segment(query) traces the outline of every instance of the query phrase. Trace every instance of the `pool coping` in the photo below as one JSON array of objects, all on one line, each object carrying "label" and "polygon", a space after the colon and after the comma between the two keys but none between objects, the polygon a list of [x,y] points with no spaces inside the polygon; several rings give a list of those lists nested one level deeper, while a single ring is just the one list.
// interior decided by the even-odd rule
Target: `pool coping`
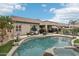
[{"label": "pool coping", "polygon": [[63,47],[54,47],[46,49],[44,53],[49,53],[53,55],[53,56],[57,56],[54,51],[54,50],[59,48],[70,49],[74,49],[76,47],[72,46],[65,46]]},{"label": "pool coping", "polygon": [[28,40],[27,39],[27,38],[36,37],[42,37],[46,36],[44,37],[49,36],[53,36],[57,37],[55,36],[59,37],[57,36],[64,37],[68,37],[73,38],[73,36],[69,35],[56,34],[51,34],[53,35],[36,35],[28,36],[20,39],[23,39],[19,42],[17,43],[20,45],[14,46],[12,48],[7,55],[8,56],[12,56],[13,54],[17,49],[25,40],[30,41]]},{"label": "pool coping", "polygon": [[71,41],[71,42],[73,46],[78,45],[79,45],[78,43],[74,43],[75,40],[79,39],[79,37],[76,37],[76,38]]},{"label": "pool coping", "polygon": [[7,56],[12,56],[14,53],[19,47],[25,40],[28,41],[30,40],[26,40],[31,37],[33,36],[27,36],[23,38],[22,37],[20,42],[18,42],[18,45],[13,46],[11,50],[7,53]]},{"label": "pool coping", "polygon": [[19,43],[18,41],[18,45],[13,46],[11,50],[8,52],[7,56],[12,56],[13,54],[16,50],[21,44],[23,41],[24,43],[24,39],[25,41],[27,37],[23,38]]}]

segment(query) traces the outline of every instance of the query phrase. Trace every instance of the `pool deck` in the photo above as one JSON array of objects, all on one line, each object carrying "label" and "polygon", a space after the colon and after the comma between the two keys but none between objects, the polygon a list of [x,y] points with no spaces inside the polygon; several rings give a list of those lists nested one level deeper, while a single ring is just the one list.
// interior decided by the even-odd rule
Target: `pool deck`
[{"label": "pool deck", "polygon": [[41,37],[52,36],[56,36],[59,37],[57,36],[65,37],[69,37],[71,38],[75,37],[79,37],[77,36],[67,35],[59,34],[55,34],[49,33],[45,35],[41,34],[37,35],[32,35],[28,37]]},{"label": "pool deck", "polygon": [[[57,36],[68,37],[72,38],[74,37],[72,36],[70,35],[57,34],[52,34],[50,33],[46,35],[38,34],[40,35],[34,35],[26,36],[28,35],[18,37],[22,40],[19,42],[18,43],[17,47],[16,45],[14,46],[13,47],[9,52],[7,55],[8,56],[12,56],[13,54],[16,50],[22,43],[23,42],[26,40],[28,41],[27,38],[30,37],[42,37],[46,36],[44,37],[49,36]],[[53,48],[49,49],[45,52],[49,51],[50,52],[54,50],[51,50],[55,48]],[[78,36],[74,36],[75,37],[79,37]],[[54,54],[54,53],[53,52],[53,54]]]}]

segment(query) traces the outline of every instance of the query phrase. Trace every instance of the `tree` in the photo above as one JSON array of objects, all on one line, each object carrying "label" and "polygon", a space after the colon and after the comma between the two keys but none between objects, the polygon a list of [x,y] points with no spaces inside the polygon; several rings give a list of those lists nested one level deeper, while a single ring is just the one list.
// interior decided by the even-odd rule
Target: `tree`
[{"label": "tree", "polygon": [[70,19],[69,24],[73,25],[72,27],[72,31],[71,29],[73,36],[75,34],[75,30],[74,25],[76,24],[77,20],[71,20]]},{"label": "tree", "polygon": [[33,31],[37,31],[37,30],[36,26],[34,26],[30,29]]},{"label": "tree", "polygon": [[69,24],[74,25],[76,24],[77,20],[71,20],[70,19]]},{"label": "tree", "polygon": [[7,29],[11,30],[13,27],[12,23],[13,24],[12,20],[10,16],[0,16],[0,26],[1,34],[0,35],[2,39],[1,38],[1,43],[3,41],[4,37],[6,34],[6,30],[9,30]]}]

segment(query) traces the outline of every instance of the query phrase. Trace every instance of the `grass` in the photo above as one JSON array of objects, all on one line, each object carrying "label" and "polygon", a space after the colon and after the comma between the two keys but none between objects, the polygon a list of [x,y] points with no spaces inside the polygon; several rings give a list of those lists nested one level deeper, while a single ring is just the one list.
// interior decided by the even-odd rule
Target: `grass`
[{"label": "grass", "polygon": [[0,53],[8,53],[12,47],[13,42],[15,41],[13,40],[10,41],[4,45],[0,46]]},{"label": "grass", "polygon": [[79,43],[79,39],[78,39],[73,42],[75,43]]}]

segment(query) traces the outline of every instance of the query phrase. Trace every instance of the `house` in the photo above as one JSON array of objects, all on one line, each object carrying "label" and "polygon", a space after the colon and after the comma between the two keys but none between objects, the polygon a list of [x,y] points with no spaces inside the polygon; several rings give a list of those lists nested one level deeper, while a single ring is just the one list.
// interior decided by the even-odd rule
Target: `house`
[{"label": "house", "polygon": [[14,35],[15,35],[19,34],[22,35],[26,34],[30,32],[32,27],[35,26],[37,29],[38,32],[39,26],[40,22],[39,24],[40,19],[38,22],[36,19],[24,18],[20,17],[12,16],[12,19],[14,23],[14,27],[13,31]]},{"label": "house", "polygon": [[63,25],[60,23],[49,21],[43,21],[35,19],[26,18],[14,16],[12,16],[12,19],[14,23],[13,25],[14,27],[13,31],[12,31],[14,34],[15,35],[19,34],[22,35],[26,34],[30,32],[32,27],[35,26],[37,28],[37,32],[38,31],[42,28],[46,29],[47,33],[48,31],[49,30],[53,28],[60,28],[66,25]]}]

